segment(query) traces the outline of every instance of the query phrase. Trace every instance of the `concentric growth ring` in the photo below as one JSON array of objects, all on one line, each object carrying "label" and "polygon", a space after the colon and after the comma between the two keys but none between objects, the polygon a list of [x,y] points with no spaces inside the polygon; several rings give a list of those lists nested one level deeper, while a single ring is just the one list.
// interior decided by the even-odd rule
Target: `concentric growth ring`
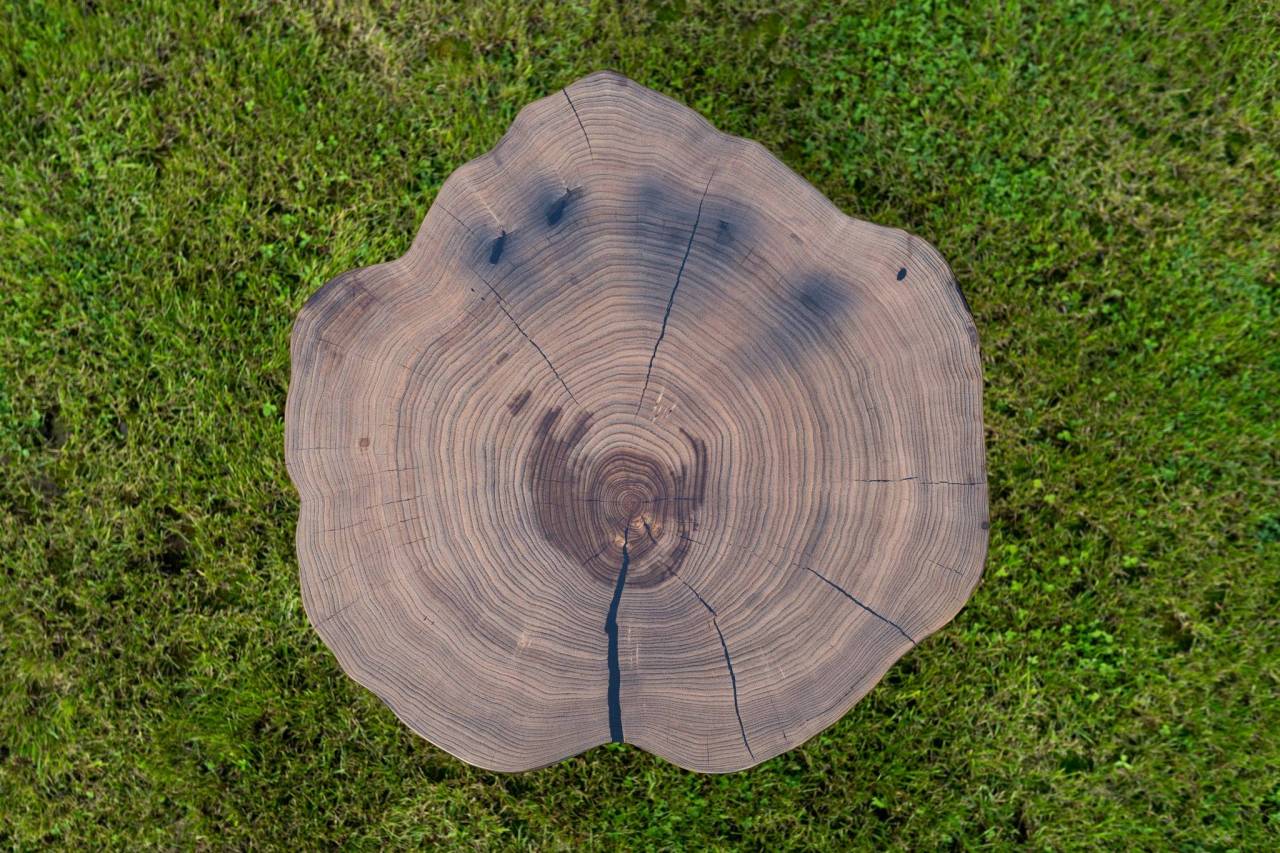
[{"label": "concentric growth ring", "polygon": [[348,674],[380,696],[415,731],[468,762],[502,771],[536,768],[608,741],[626,741],[691,769],[720,772],[748,767],[797,745],[841,717],[904,652],[953,618],[979,578],[988,537],[977,332],[951,272],[932,246],[905,233],[850,219],[757,144],[719,133],[689,109],[614,74],[595,74],[525,108],[497,146],[447,179],[408,253],[392,262],[343,274],[305,305],[293,331],[285,456],[301,497],[297,550],[307,615]]}]

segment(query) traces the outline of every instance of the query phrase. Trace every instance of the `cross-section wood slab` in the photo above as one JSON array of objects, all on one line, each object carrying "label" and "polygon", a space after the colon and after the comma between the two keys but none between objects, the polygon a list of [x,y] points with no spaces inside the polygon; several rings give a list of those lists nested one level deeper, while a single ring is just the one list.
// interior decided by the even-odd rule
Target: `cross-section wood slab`
[{"label": "cross-section wood slab", "polygon": [[841,717],[902,655],[957,614],[980,576],[988,529],[978,334],[948,266],[930,245],[910,234],[851,219],[756,143],[720,133],[692,110],[615,74],[600,73],[525,107],[494,150],[457,170],[445,183],[407,254],[391,262],[341,275],[310,298],[293,328],[285,455],[302,499],[297,539],[305,611],[346,672],[381,697],[410,728],[467,762],[500,771],[536,768],[610,741],[624,741],[701,772],[743,769],[798,745]]}]

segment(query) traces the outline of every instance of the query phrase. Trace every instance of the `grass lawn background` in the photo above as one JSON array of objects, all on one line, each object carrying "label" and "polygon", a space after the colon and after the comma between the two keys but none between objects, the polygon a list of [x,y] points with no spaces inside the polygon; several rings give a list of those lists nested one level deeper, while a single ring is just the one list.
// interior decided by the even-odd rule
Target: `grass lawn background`
[{"label": "grass lawn background", "polygon": [[[658,3],[269,4],[5,2],[0,8],[0,792],[0,844],[89,846],[504,845],[1051,848],[1256,849],[1280,845],[1280,339],[1280,95],[1280,12],[1274,3],[999,3],[973,7],[746,3],[732,9],[678,0]],[[293,546],[297,504],[281,452],[290,322],[305,298],[335,274],[402,254],[446,175],[493,145],[522,105],[598,68],[612,68],[691,105],[723,130],[760,140],[853,216],[913,231],[941,248],[967,294],[982,338],[993,529],[985,579],[955,622],[911,653],[836,727],[753,771],[718,777],[691,774],[629,747],[605,747],[539,772],[504,776],[469,768],[409,733],[377,699],[343,675],[301,611]]]}]

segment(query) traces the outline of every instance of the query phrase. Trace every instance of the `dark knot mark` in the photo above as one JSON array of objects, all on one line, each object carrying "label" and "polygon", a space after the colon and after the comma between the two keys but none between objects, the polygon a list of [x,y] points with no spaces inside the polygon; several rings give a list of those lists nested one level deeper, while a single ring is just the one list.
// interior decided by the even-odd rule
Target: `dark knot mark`
[{"label": "dark knot mark", "polygon": [[620,603],[630,562],[629,549],[629,535],[630,529],[629,525],[624,529],[621,562],[611,603],[605,623],[604,630],[608,640],[608,710],[611,742],[622,743],[624,738],[622,723],[620,697],[621,676],[619,656],[619,628],[617,618]]},{"label": "dark knot mark", "polygon": [[674,281],[665,310],[659,335],[656,341],[649,361],[641,394],[636,406],[636,415],[640,412],[650,381],[652,369],[659,347],[664,337],[675,299],[699,225],[705,200],[715,173],[713,168],[700,199],[688,242]]},{"label": "dark knot mark", "polygon": [[895,622],[882,615],[818,572],[808,567],[802,567],[830,586],[869,614],[891,626],[915,646],[917,642],[900,626]]},{"label": "dark knot mark", "polygon": [[504,229],[500,235],[493,241],[488,261],[492,265],[498,263],[503,253],[508,234]]},{"label": "dark knot mark", "polygon": [[553,227],[560,222],[568,206],[577,196],[581,192],[581,188],[565,189],[564,194],[551,204],[547,211],[546,217],[548,225]]},{"label": "dark knot mark", "polygon": [[904,280],[907,274],[907,269],[903,266],[898,272],[896,277],[898,281]]}]

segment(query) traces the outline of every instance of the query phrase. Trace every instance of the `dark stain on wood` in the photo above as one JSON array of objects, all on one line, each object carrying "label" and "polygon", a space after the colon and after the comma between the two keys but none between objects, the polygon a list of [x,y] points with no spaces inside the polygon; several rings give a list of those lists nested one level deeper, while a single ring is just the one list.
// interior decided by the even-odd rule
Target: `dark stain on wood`
[{"label": "dark stain on wood", "polygon": [[795,297],[804,308],[812,315],[823,320],[836,318],[847,310],[852,302],[852,293],[845,285],[820,277],[811,277],[802,281],[795,291]]},{"label": "dark stain on wood", "polygon": [[552,407],[539,420],[525,465],[526,479],[539,530],[545,540],[567,557],[569,565],[583,568],[595,580],[612,588],[616,582],[625,544],[629,563],[628,588],[641,589],[653,587],[677,573],[691,545],[682,535],[697,530],[697,515],[705,498],[709,465],[707,443],[685,432],[684,460],[674,470],[653,456],[640,451],[613,448],[597,456],[583,449],[593,418],[586,412],[567,422],[560,407]]},{"label": "dark stain on wood", "polygon": [[498,263],[502,256],[508,236],[507,232],[503,230],[500,235],[492,243],[488,260],[489,264],[493,265]]},{"label": "dark stain on wood", "polygon": [[[699,215],[699,208],[706,196],[690,191],[690,187],[662,178],[649,176],[636,183],[635,191],[635,209],[643,238],[655,253],[655,257],[664,257],[677,267],[690,244],[690,238]],[[654,282],[663,290],[669,290],[669,279]]]},{"label": "dark stain on wood", "polygon": [[527,403],[531,395],[531,390],[527,389],[515,395],[507,405],[508,410],[512,416],[518,415],[523,409]]},{"label": "dark stain on wood", "polygon": [[722,219],[718,223],[715,240],[718,245],[726,245],[733,242],[733,229],[729,222]]},{"label": "dark stain on wood", "polygon": [[762,349],[775,353],[784,353],[793,365],[803,365],[811,352],[824,350],[833,338],[846,336],[850,320],[859,306],[860,296],[854,284],[832,275],[809,272],[788,282],[784,279],[781,287],[774,289],[773,309],[760,314],[758,330],[736,350],[735,355],[742,370],[753,375],[775,368],[776,361],[762,360],[752,354]]}]

